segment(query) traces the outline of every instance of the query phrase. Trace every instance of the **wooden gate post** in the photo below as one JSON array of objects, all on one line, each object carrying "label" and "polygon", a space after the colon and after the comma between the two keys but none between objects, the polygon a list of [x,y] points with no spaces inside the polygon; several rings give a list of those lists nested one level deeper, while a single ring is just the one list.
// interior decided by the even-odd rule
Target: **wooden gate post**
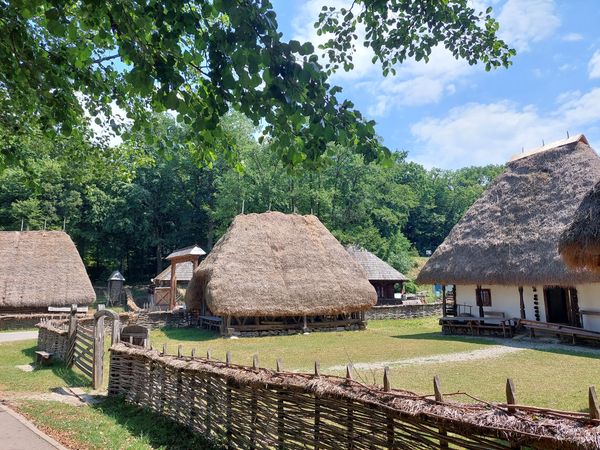
[{"label": "wooden gate post", "polygon": [[66,363],[67,367],[71,367],[73,364],[73,357],[75,348],[75,344],[77,327],[77,320],[76,316],[77,310],[77,305],[72,303],[71,307],[69,320],[68,339],[68,352],[66,356]]},{"label": "wooden gate post", "polygon": [[104,349],[104,319],[107,316],[113,320],[112,327],[111,346],[119,342],[120,342],[120,320],[119,315],[112,311],[104,309],[97,311],[94,315],[94,334],[93,357],[93,373],[92,384],[94,389],[99,389],[103,383],[103,371]]}]

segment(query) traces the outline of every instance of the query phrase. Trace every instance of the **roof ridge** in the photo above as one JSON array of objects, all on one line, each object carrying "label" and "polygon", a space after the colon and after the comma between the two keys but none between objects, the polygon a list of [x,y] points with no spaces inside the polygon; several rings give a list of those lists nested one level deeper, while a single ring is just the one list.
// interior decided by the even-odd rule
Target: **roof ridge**
[{"label": "roof ridge", "polygon": [[522,153],[513,155],[508,162],[512,162],[518,160],[549,150],[566,145],[574,143],[582,142],[589,145],[589,143],[585,135],[580,133],[572,137],[560,140],[555,141],[537,148],[532,149]]}]

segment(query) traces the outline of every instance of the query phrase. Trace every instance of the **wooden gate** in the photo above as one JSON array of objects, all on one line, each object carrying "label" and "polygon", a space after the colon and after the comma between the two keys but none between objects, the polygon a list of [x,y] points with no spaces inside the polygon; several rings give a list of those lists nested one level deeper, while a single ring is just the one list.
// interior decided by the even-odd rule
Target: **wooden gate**
[{"label": "wooden gate", "polygon": [[78,322],[76,315],[76,305],[72,305],[68,334],[69,338],[69,347],[67,357],[67,367],[75,366],[92,379],[92,384],[94,389],[99,389],[102,385],[103,380],[104,346],[104,319],[107,317],[112,320],[111,345],[120,342],[120,322],[119,315],[112,311],[104,309],[97,311],[94,315],[94,322],[92,327],[87,327]]},{"label": "wooden gate", "polygon": [[94,349],[94,330],[77,323],[74,335],[74,339],[71,340],[71,345],[72,349],[69,353],[69,365],[79,368],[84,374],[93,379]]}]

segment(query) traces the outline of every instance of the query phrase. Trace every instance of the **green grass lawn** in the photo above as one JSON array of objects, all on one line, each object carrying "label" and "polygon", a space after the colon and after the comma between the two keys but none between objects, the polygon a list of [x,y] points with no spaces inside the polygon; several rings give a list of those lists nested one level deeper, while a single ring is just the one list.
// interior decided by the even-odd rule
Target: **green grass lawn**
[{"label": "green grass lawn", "polygon": [[223,339],[215,333],[196,329],[165,329],[152,331],[150,335],[151,344],[158,350],[166,342],[168,353],[176,353],[178,345],[182,345],[183,351],[188,355],[194,347],[199,355],[204,355],[209,348],[215,358],[224,360],[227,351],[231,351],[234,363],[250,365],[254,354],[259,354],[260,366],[275,368],[276,358],[282,358],[286,368],[305,371],[312,370],[315,360],[319,360],[322,368],[350,363],[388,361],[438,354],[444,354],[467,351],[484,348],[494,343],[488,339],[440,336],[437,319],[430,318],[399,321],[389,320],[371,321],[367,330],[361,331],[323,332],[311,333],[307,335],[272,336],[255,338]]},{"label": "green grass lawn", "polygon": [[[526,349],[491,358],[468,361],[430,362],[434,355],[455,357],[457,353],[494,349],[504,341],[485,338],[442,336],[435,318],[392,321],[371,321],[367,330],[356,332],[333,332],[258,338],[224,339],[213,333],[197,329],[165,329],[151,331],[152,346],[160,349],[165,342],[170,354],[176,353],[179,344],[188,355],[193,347],[200,356],[210,348],[214,359],[224,360],[226,351],[231,351],[234,363],[250,365],[254,354],[259,354],[260,366],[274,368],[276,358],[283,358],[285,370],[312,371],[314,360],[320,360],[322,372],[343,375],[343,366],[348,363],[374,365],[355,370],[355,378],[369,384],[381,384],[383,372],[380,362],[392,362],[390,371],[392,387],[431,395],[433,375],[440,375],[444,393],[465,392],[488,401],[504,402],[506,377],[515,380],[518,403],[567,410],[587,410],[587,387],[594,384],[600,387],[600,351],[580,347]],[[177,442],[183,447],[190,444],[183,441],[172,441],[169,432],[156,432],[163,426],[168,428],[175,425],[164,424],[154,415],[112,400],[93,408],[82,408],[38,400],[19,400],[18,406],[37,423],[63,438],[63,442],[78,438],[72,448],[175,448]],[[90,381],[76,370],[71,370],[58,363],[29,373],[19,371],[14,366],[34,362],[35,340],[0,344],[0,399],[3,391],[30,392],[46,392],[56,387],[73,386],[90,387]],[[398,361],[420,357],[420,364],[392,364]],[[193,446],[200,449],[205,444],[193,441]],[[469,401],[463,397],[452,397],[457,400]]]},{"label": "green grass lawn", "polygon": [[71,448],[82,450],[87,449],[188,449],[208,450],[216,447],[209,445],[200,435],[196,435],[184,427],[149,411],[125,403],[119,399],[109,399],[93,407],[76,407],[52,401],[19,401],[15,405],[19,411],[34,421],[37,426]]}]

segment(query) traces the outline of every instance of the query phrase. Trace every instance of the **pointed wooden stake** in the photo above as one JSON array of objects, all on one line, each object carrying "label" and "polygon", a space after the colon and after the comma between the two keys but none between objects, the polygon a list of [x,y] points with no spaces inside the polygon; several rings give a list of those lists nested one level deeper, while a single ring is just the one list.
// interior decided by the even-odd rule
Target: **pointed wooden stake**
[{"label": "pointed wooden stake", "polygon": [[167,355],[167,347],[166,343],[164,343],[162,349],[162,354],[163,356]]},{"label": "pointed wooden stake", "polygon": [[254,354],[253,357],[253,369],[256,370],[259,368],[259,361],[258,354]]},{"label": "pointed wooden stake", "polygon": [[206,359],[209,360],[211,360],[211,350],[210,347],[207,351],[206,355]]},{"label": "pointed wooden stake", "polygon": [[226,364],[227,366],[231,365],[231,353],[232,352],[228,351],[226,353]]},{"label": "pointed wooden stake", "polygon": [[594,386],[589,386],[589,405],[590,417],[593,419],[600,419],[600,404],[599,404]]},{"label": "pointed wooden stake", "polygon": [[348,380],[352,380],[352,371],[353,369],[352,364],[348,364],[346,367],[346,379]]},{"label": "pointed wooden stake", "polygon": [[434,390],[435,400],[438,402],[444,402],[444,398],[442,393],[440,380],[438,375],[435,375],[433,379]]},{"label": "pointed wooden stake", "polygon": [[387,367],[384,367],[383,382],[383,388],[385,392],[389,392],[391,389],[389,378],[389,367],[385,366]]},{"label": "pointed wooden stake", "polygon": [[196,354],[196,348],[192,348],[191,353],[191,357],[194,358],[195,358]]},{"label": "pointed wooden stake", "polygon": [[320,376],[320,363],[319,361],[315,361],[314,364],[314,375],[318,377]]},{"label": "pointed wooden stake", "polygon": [[509,413],[515,413],[517,408],[513,408],[515,407],[510,405],[516,405],[516,396],[515,394],[516,392],[513,380],[509,378],[508,377],[506,384],[506,392],[507,402],[508,408],[507,408]]},{"label": "pointed wooden stake", "polygon": [[182,345],[180,345],[182,344],[178,345],[177,353],[177,357],[180,358],[182,357]]},{"label": "pointed wooden stake", "polygon": [[281,358],[277,358],[276,363],[276,370],[278,373],[283,372],[283,361]]}]

